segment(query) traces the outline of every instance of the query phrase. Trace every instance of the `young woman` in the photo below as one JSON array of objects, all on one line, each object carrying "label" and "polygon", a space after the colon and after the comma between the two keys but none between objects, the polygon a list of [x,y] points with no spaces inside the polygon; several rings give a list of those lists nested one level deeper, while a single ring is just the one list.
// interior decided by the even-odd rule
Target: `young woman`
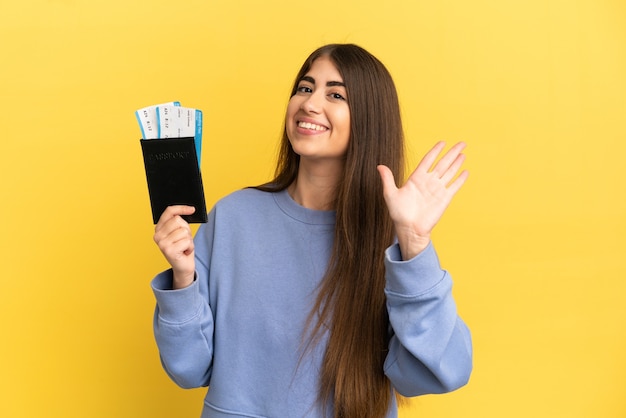
[{"label": "young woman", "polygon": [[151,283],[157,300],[154,325],[155,335],[165,370],[182,388],[208,386],[202,417],[295,417],[375,418],[397,416],[396,395],[410,396],[451,391],[467,383],[472,367],[472,348],[469,330],[459,317],[451,293],[452,279],[441,267],[429,237],[432,230],[468,175],[462,169],[464,143],[457,144],[442,156],[445,145],[438,142],[399,189],[394,182],[403,176],[403,136],[398,101],[394,83],[382,63],[362,48],[347,43],[323,46],[308,57],[296,78],[286,113],[284,132],[275,178],[267,184],[234,192],[217,203],[193,240],[189,226],[180,216],[194,212],[191,206],[169,206],[156,226],[154,238],[172,268],[158,275]]}]

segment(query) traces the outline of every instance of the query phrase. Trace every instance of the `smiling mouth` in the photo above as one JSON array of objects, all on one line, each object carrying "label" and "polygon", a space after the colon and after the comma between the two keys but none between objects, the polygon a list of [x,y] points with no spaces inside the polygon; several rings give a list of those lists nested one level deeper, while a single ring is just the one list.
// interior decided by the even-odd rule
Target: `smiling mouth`
[{"label": "smiling mouth", "polygon": [[306,129],[317,131],[324,131],[328,130],[328,128],[324,126],[315,124],[312,123],[299,121],[296,125],[301,128]]}]

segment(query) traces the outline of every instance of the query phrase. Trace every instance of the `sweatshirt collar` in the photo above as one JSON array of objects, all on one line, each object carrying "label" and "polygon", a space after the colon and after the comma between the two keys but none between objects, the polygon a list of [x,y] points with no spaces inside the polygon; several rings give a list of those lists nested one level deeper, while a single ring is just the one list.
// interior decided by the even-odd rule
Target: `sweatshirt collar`
[{"label": "sweatshirt collar", "polygon": [[281,210],[290,217],[298,221],[309,224],[318,225],[334,225],[336,212],[334,211],[327,211],[315,210],[303,207],[293,200],[286,189],[279,192],[274,193],[274,199]]}]

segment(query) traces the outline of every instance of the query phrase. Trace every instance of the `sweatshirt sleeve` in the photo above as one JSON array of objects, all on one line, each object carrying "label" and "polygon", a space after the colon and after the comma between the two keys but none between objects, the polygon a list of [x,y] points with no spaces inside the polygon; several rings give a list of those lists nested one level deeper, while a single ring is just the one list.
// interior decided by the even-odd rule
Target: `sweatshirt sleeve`
[{"label": "sweatshirt sleeve", "polygon": [[151,284],[156,300],[156,306],[153,323],[155,337],[164,369],[174,382],[184,388],[192,388],[208,386],[212,370],[214,318],[209,305],[208,288],[208,274],[209,270],[207,262],[199,259],[198,254],[208,254],[206,235],[211,236],[203,225],[196,236],[196,278],[190,286],[182,289],[172,290],[173,277],[171,269],[161,273],[154,278]]},{"label": "sweatshirt sleeve", "polygon": [[472,344],[469,329],[459,317],[451,291],[453,282],[447,271],[441,269],[435,250],[431,244],[420,254],[408,261],[402,261],[398,245],[396,244],[387,249],[385,256],[386,272],[386,286],[385,291],[390,322],[392,330],[388,353],[385,363],[385,373],[398,393],[404,396],[415,396],[425,394],[443,393],[455,390],[467,383],[472,369]]}]

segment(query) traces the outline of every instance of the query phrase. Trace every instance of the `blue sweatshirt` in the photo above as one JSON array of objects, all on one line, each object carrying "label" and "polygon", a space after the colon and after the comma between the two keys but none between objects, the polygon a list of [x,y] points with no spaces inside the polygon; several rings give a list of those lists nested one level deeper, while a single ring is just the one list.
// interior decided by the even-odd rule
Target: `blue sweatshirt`
[{"label": "blue sweatshirt", "polygon": [[[222,418],[249,417],[285,418],[322,417],[322,408],[317,404],[318,375],[325,348],[324,340],[303,356],[303,330],[329,259],[332,244],[335,215],[334,211],[316,211],[299,206],[286,192],[270,193],[247,188],[221,199],[210,212],[208,223],[201,226],[195,236],[196,280],[187,288],[172,291],[172,274],[170,269],[153,278],[152,286],[157,302],[154,320],[154,330],[164,369],[179,386],[186,388],[209,386],[201,417]],[[393,333],[383,370],[396,391],[405,396],[448,392],[460,387],[468,381],[472,366],[472,348],[469,330],[458,316],[451,292],[452,282],[448,273],[441,268],[432,245],[411,260],[403,261],[396,243],[385,252],[387,308]],[[387,417],[396,417],[398,410],[394,400]]]}]

